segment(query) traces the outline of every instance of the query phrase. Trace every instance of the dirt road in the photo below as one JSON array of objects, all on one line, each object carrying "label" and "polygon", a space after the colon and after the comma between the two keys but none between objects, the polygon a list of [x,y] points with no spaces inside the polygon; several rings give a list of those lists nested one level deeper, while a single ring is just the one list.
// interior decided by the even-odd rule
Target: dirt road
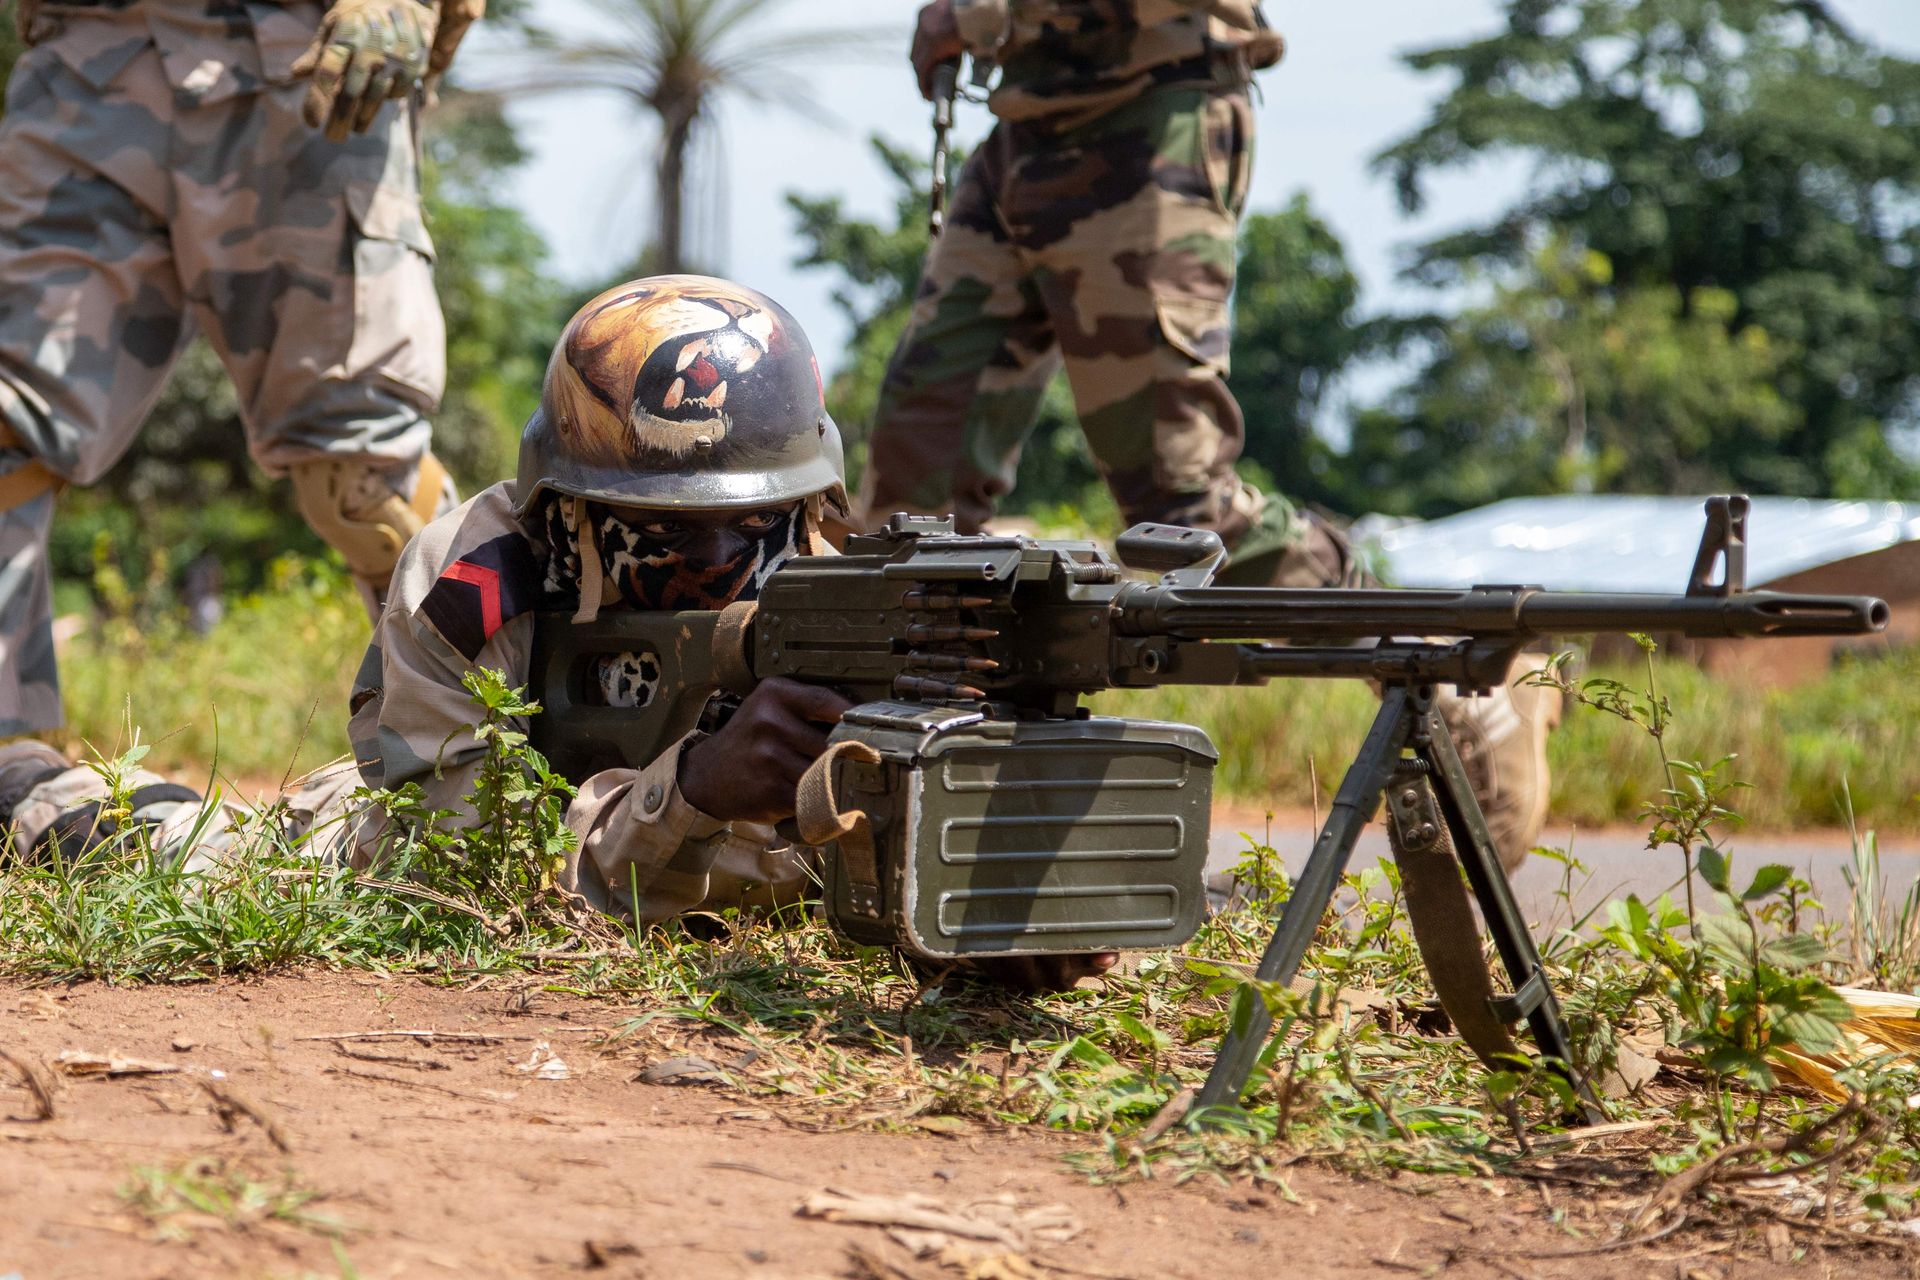
[{"label": "dirt road", "polygon": [[[52,1088],[50,1120],[4,1062],[0,1071],[0,1275],[25,1279],[202,1277],[546,1277],[588,1272],[617,1277],[960,1276],[912,1257],[879,1229],[796,1217],[797,1206],[825,1188],[889,1196],[921,1193],[958,1208],[1006,1197],[1017,1214],[1048,1207],[1079,1230],[1067,1242],[1034,1243],[980,1276],[1206,1277],[1437,1274],[1459,1277],[1898,1275],[1896,1263],[1852,1253],[1773,1263],[1756,1243],[1677,1237],[1631,1252],[1589,1252],[1612,1224],[1574,1189],[1527,1181],[1356,1180],[1310,1165],[1284,1168],[1289,1194],[1243,1182],[1095,1184],[1063,1163],[1068,1152],[1098,1150],[1098,1139],[1028,1129],[889,1132],[728,1089],[636,1083],[657,1048],[595,1048],[598,1032],[631,1011],[533,990],[444,990],[411,978],[317,975],[186,987],[37,989],[0,982],[0,1046]],[[73,1052],[173,1069],[162,1074],[72,1076],[54,1064]],[[561,1058],[565,1079],[542,1079],[543,1053]],[[440,1036],[314,1037],[426,1029]],[[220,1188],[254,1211],[227,1213]]]}]

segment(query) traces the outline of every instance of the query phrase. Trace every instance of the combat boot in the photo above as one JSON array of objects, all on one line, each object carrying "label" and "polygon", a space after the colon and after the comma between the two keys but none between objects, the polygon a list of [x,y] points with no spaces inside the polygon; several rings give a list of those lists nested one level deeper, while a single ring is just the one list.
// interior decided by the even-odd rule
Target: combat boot
[{"label": "combat boot", "polygon": [[1530,684],[1527,679],[1545,666],[1545,655],[1524,652],[1517,656],[1507,672],[1507,684],[1481,696],[1462,695],[1451,687],[1441,688],[1435,706],[1448,726],[1461,755],[1501,865],[1511,877],[1538,843],[1549,810],[1550,774],[1546,754],[1546,738],[1562,717],[1563,699],[1558,689]]}]

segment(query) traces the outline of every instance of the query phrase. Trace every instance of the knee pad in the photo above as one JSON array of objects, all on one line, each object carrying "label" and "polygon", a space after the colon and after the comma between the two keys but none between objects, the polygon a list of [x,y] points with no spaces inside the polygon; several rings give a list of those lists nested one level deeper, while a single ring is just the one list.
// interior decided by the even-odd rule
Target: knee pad
[{"label": "knee pad", "polygon": [[425,453],[416,467],[410,493],[396,486],[405,481],[405,468],[380,467],[371,459],[318,457],[295,464],[288,469],[301,513],[315,532],[342,554],[354,574],[377,590],[385,587],[408,540],[438,514],[452,506],[455,495],[450,477],[431,453]]}]

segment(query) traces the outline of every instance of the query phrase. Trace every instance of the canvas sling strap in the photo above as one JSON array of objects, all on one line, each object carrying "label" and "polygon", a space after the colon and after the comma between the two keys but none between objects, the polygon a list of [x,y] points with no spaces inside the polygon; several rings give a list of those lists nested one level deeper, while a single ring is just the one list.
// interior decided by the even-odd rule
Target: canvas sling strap
[{"label": "canvas sling strap", "polygon": [[880,871],[871,818],[863,809],[842,807],[834,787],[834,767],[843,758],[851,764],[872,767],[881,766],[882,756],[869,744],[852,738],[834,742],[807,770],[798,784],[796,799],[796,823],[802,842],[821,848],[837,841],[845,874],[854,894],[856,907],[870,914],[878,912]]},{"label": "canvas sling strap", "polygon": [[1389,844],[1400,872],[1409,921],[1435,992],[1463,1041],[1492,1069],[1510,1069],[1515,1058],[1525,1061],[1507,1026],[1494,1011],[1495,992],[1475,916],[1448,826],[1441,815],[1428,777],[1400,775],[1388,787],[1387,808]]}]

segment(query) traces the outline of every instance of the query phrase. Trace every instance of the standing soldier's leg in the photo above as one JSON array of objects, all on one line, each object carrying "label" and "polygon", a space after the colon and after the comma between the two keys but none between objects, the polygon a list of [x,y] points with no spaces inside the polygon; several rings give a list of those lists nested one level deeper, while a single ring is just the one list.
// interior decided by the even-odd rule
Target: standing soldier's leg
[{"label": "standing soldier's leg", "polygon": [[[1163,89],[1122,107],[1090,125],[1033,144],[1013,173],[1008,215],[1015,238],[1036,264],[1089,444],[1127,521],[1151,520],[1217,531],[1232,552],[1222,583],[1316,587],[1357,584],[1358,574],[1343,537],[1328,524],[1244,483],[1232,470],[1245,438],[1241,413],[1226,385],[1237,230],[1250,164],[1252,120],[1243,92]],[[1545,736],[1558,704],[1546,690],[1503,688],[1479,699],[1443,692],[1439,707],[1460,741],[1502,860],[1516,866],[1537,839],[1546,808]]]},{"label": "standing soldier's leg", "polygon": [[121,455],[158,397],[186,336],[165,218],[168,123],[174,101],[138,11],[100,10],[69,16],[59,31],[15,63],[0,131],[0,736],[51,729],[62,722],[51,629],[51,591],[46,545],[59,483],[92,483]]},{"label": "standing soldier's leg", "polygon": [[1244,196],[1250,115],[1243,95],[1192,88],[1153,91],[1080,128],[1057,133],[1024,126],[1006,211],[1011,232],[1033,266],[1062,351],[1088,445],[1127,522],[1150,520],[1215,530],[1238,555],[1258,554],[1293,535],[1296,523],[1288,506],[1241,481],[1232,469],[1245,439],[1240,410],[1226,387],[1237,214]]},{"label": "standing soldier's leg", "polygon": [[444,325],[431,277],[432,248],[422,217],[409,103],[388,103],[370,131],[334,143],[300,119],[303,84],[295,83],[181,113],[182,164],[176,175],[176,243],[191,304],[236,385],[253,455],[269,472],[290,474],[302,514],[322,537],[341,552],[375,608],[407,539],[454,499],[451,481],[429,451],[429,415],[444,385]]},{"label": "standing soldier's leg", "polygon": [[930,248],[909,324],[894,352],[879,397],[855,522],[871,526],[895,511],[954,515],[961,532],[977,531],[1013,483],[1019,453],[1036,420],[1040,398],[1060,362],[1047,317],[1000,222],[994,202],[1005,163],[1004,131],[998,128],[968,161],[961,175],[944,232]]}]

